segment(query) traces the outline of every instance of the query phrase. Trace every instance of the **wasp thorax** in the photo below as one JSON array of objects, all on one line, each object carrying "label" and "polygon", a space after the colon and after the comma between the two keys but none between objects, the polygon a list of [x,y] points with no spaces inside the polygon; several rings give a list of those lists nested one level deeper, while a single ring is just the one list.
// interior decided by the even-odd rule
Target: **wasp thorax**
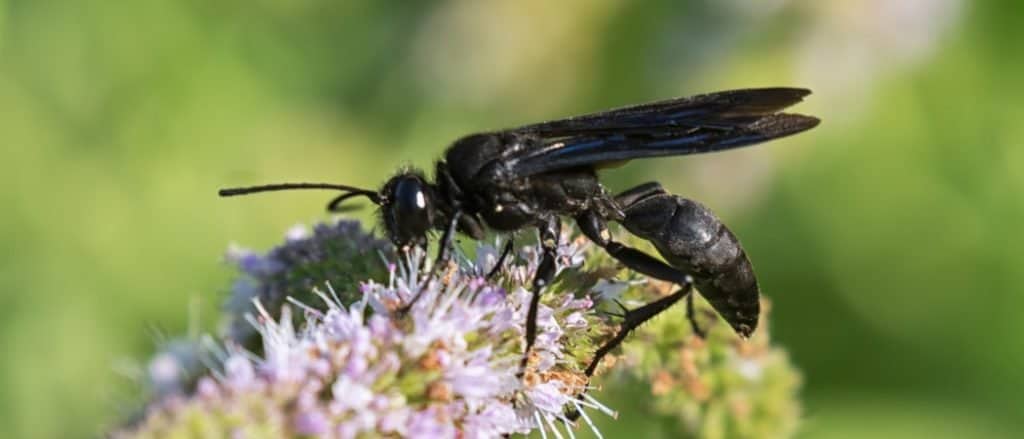
[{"label": "wasp thorax", "polygon": [[434,212],[432,194],[429,184],[420,176],[412,173],[405,173],[391,179],[385,187],[383,212],[385,225],[394,244],[399,247],[410,245],[425,244],[427,232],[432,228]]}]

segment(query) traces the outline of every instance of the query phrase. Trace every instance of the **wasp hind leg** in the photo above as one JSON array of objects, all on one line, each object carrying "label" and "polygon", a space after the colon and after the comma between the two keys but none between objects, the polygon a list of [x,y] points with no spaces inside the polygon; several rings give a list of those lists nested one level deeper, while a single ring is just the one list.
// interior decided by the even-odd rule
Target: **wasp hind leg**
[{"label": "wasp hind leg", "polygon": [[586,377],[591,377],[603,358],[622,343],[628,334],[645,322],[667,309],[684,297],[692,297],[692,284],[686,283],[679,291],[638,308],[626,312],[619,330],[614,337],[603,345],[596,351],[593,359],[585,370]]},{"label": "wasp hind leg", "polygon": [[590,211],[575,218],[583,234],[596,244],[604,249],[613,257],[628,268],[653,278],[681,285],[681,289],[670,295],[635,309],[625,311],[620,329],[613,338],[608,341],[596,351],[594,357],[585,372],[588,377],[592,376],[600,362],[609,352],[619,346],[630,332],[692,293],[693,283],[692,278],[685,273],[639,250],[612,240],[604,220],[595,212]]}]

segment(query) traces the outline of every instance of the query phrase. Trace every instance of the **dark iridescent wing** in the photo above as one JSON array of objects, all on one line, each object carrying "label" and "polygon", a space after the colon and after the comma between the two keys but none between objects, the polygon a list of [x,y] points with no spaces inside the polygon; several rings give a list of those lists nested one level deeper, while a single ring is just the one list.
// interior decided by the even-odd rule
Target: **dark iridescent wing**
[{"label": "dark iridescent wing", "polygon": [[820,121],[814,117],[778,112],[800,101],[811,91],[797,88],[766,88],[727,91],[638,105],[597,113],[519,127],[510,131],[539,138],[544,145],[510,159],[510,170],[518,177],[583,166],[600,167],[604,164],[639,158],[693,154],[740,147],[794,134],[815,127]]}]

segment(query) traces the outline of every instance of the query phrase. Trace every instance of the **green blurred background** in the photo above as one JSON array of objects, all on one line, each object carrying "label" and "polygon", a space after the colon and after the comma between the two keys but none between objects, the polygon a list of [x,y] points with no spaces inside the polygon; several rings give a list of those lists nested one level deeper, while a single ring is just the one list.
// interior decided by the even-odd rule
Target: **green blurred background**
[{"label": "green blurred background", "polygon": [[[465,0],[432,3],[302,0],[0,1],[0,356],[0,438],[90,437],[102,434],[135,389],[125,370],[151,353],[159,335],[212,328],[232,271],[220,259],[229,241],[260,248],[272,246],[290,225],[318,221],[327,193],[293,193],[234,200],[216,199],[216,187],[286,180],[318,180],[375,186],[400,164],[428,165],[452,140],[466,133],[649,100],[729,88],[777,85],[809,86],[816,93],[796,110],[825,120],[815,131],[769,145],[707,156],[635,162],[606,176],[613,190],[653,178],[716,209],[742,239],[775,306],[772,330],[806,375],[804,437],[1013,437],[1024,425],[1024,344],[1018,335],[1024,307],[1024,202],[1024,55],[1024,8],[1019,1],[916,0],[822,1],[809,0],[485,2]],[[673,421],[644,414],[645,388],[605,395],[625,416],[604,428],[610,435],[673,436]]]}]

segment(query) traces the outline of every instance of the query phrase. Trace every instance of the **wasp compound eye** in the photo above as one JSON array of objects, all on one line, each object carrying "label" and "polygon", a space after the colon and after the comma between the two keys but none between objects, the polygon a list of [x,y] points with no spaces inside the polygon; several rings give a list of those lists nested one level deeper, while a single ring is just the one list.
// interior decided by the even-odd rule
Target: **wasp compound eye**
[{"label": "wasp compound eye", "polygon": [[425,236],[432,227],[433,207],[429,189],[423,180],[416,176],[407,175],[396,177],[389,198],[388,227],[392,233],[393,241],[397,244],[405,244],[416,241]]}]

